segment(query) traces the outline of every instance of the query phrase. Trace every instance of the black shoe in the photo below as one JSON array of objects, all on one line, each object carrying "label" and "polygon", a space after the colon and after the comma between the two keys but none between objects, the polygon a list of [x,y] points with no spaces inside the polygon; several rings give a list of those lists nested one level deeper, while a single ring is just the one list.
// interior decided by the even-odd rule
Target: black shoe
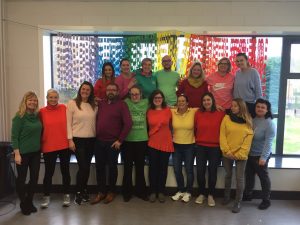
[{"label": "black shoe", "polygon": [[252,195],[250,194],[244,194],[242,200],[243,201],[252,201]]},{"label": "black shoe", "polygon": [[258,209],[263,210],[264,210],[270,207],[271,203],[270,200],[264,200],[259,204]]},{"label": "black shoe", "polygon": [[28,205],[28,207],[31,212],[32,213],[36,213],[37,212],[37,208],[34,206],[32,202],[29,202]]},{"label": "black shoe", "polygon": [[20,204],[20,208],[23,215],[30,215],[31,213],[31,212],[30,208],[29,208],[27,203],[25,202],[21,202]]},{"label": "black shoe", "polygon": [[82,192],[82,202],[89,202],[90,200],[89,196],[86,189]]},{"label": "black shoe", "polygon": [[145,201],[149,201],[149,197],[146,195],[136,195],[137,197]]},{"label": "black shoe", "polygon": [[241,209],[241,203],[239,202],[235,202],[232,208],[232,213],[239,213]]},{"label": "black shoe", "polygon": [[124,202],[129,202],[132,197],[131,195],[123,195],[123,198]]},{"label": "black shoe", "polygon": [[80,205],[81,205],[83,200],[82,197],[81,193],[79,192],[78,191],[75,195],[75,198],[74,203]]}]

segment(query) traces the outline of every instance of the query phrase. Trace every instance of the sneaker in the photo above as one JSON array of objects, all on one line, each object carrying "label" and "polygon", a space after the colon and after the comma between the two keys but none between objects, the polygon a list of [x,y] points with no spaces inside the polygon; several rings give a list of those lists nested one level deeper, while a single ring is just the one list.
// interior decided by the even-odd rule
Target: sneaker
[{"label": "sneaker", "polygon": [[88,194],[86,189],[85,189],[82,194],[82,202],[84,202],[85,203],[90,201],[90,198]]},{"label": "sneaker", "polygon": [[166,198],[164,194],[163,193],[159,193],[158,195],[158,199],[160,203],[164,203],[166,200]]},{"label": "sneaker", "polygon": [[189,202],[191,198],[191,194],[187,192],[185,192],[181,200],[186,203],[188,203]]},{"label": "sneaker", "polygon": [[83,200],[82,197],[81,193],[79,192],[78,191],[75,195],[75,198],[74,203],[80,205],[81,205]]},{"label": "sneaker", "polygon": [[155,193],[151,193],[149,197],[149,201],[152,203],[156,201],[156,194]]},{"label": "sneaker", "polygon": [[215,206],[215,201],[212,195],[208,195],[208,206],[213,207]]},{"label": "sneaker", "polygon": [[235,202],[232,208],[232,213],[239,213],[241,209],[241,203],[239,202]]},{"label": "sneaker", "polygon": [[206,199],[204,195],[201,194],[196,198],[195,203],[199,204],[203,204],[204,200]]},{"label": "sneaker", "polygon": [[68,194],[64,194],[63,199],[63,207],[69,207],[70,205],[70,195]]},{"label": "sneaker", "polygon": [[41,208],[48,208],[48,207],[50,203],[50,196],[43,196],[41,206],[40,204]]},{"label": "sneaker", "polygon": [[173,199],[171,200],[177,201],[181,199],[184,195],[184,193],[182,192],[178,192],[170,198]]},{"label": "sneaker", "polygon": [[271,203],[270,200],[264,200],[259,204],[258,209],[263,210],[264,210],[270,207]]}]

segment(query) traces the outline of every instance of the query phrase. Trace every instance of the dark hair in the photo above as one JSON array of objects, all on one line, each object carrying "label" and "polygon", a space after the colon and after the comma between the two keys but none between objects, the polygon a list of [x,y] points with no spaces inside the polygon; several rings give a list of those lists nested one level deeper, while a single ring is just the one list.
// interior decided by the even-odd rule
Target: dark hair
[{"label": "dark hair", "polygon": [[246,53],[239,53],[235,56],[238,57],[240,56],[243,57],[248,61],[248,55],[247,57]]},{"label": "dark hair", "polygon": [[177,102],[179,97],[184,97],[186,100],[186,102],[189,102],[188,97],[183,93],[181,94],[178,96],[177,97]]},{"label": "dark hair", "polygon": [[120,67],[124,61],[128,61],[130,64],[130,60],[126,58],[122,58],[124,59],[121,59],[120,64]]},{"label": "dark hair", "polygon": [[156,109],[156,107],[153,102],[155,96],[159,94],[161,95],[163,99],[162,104],[162,108],[166,108],[167,104],[166,105],[165,97],[162,91],[158,89],[156,90],[154,90],[149,97],[149,102],[151,110],[152,109]]},{"label": "dark hair", "polygon": [[90,87],[91,91],[90,96],[88,98],[88,102],[91,106],[93,110],[94,110],[96,106],[95,101],[94,90],[93,86],[90,82],[86,81],[84,81],[80,86],[78,91],[77,94],[76,98],[74,99],[78,108],[81,110],[81,105],[80,107],[82,100],[82,98],[80,93],[83,86],[84,85],[88,85]]},{"label": "dark hair", "polygon": [[107,88],[109,86],[115,86],[119,92],[119,88],[118,84],[114,83],[110,83],[105,87]]},{"label": "dark hair", "polygon": [[131,93],[131,90],[134,89],[138,89],[141,95],[141,97],[143,93],[141,88],[139,87],[141,86],[135,85],[133,86],[129,89],[128,93]]},{"label": "dark hair", "polygon": [[112,77],[111,81],[114,82],[115,76],[115,72],[113,64],[110,62],[105,62],[102,67],[102,77],[103,83],[106,83],[105,71],[105,67],[108,66],[110,66],[112,70]]},{"label": "dark hair", "polygon": [[212,100],[211,112],[215,112],[216,110],[216,104],[215,99],[212,93],[208,92],[204,94],[203,94],[201,98],[200,108],[200,112],[201,110],[202,112],[206,111],[206,110],[203,105],[203,100],[205,96],[209,96]]},{"label": "dark hair", "polygon": [[[268,100],[260,98],[256,100],[255,105],[255,109],[256,107],[256,106],[258,103],[263,104],[265,104],[267,107],[267,112],[265,116],[265,119],[269,118],[273,119],[273,116],[271,110],[271,104]],[[255,117],[256,115],[256,110],[255,112]]]}]

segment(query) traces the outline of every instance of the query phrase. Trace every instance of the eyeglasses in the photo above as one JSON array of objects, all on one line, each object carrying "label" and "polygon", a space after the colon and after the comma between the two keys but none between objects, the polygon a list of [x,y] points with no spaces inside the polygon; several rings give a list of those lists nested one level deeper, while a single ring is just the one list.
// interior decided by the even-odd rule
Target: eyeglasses
[{"label": "eyeglasses", "polygon": [[140,93],[132,93],[129,95],[134,96],[140,96]]},{"label": "eyeglasses", "polygon": [[162,60],[163,63],[171,62],[171,60]]},{"label": "eyeglasses", "polygon": [[219,63],[219,65],[230,65],[227,63]]},{"label": "eyeglasses", "polygon": [[162,97],[157,96],[159,97],[154,97],[155,100],[159,100],[164,98]]}]

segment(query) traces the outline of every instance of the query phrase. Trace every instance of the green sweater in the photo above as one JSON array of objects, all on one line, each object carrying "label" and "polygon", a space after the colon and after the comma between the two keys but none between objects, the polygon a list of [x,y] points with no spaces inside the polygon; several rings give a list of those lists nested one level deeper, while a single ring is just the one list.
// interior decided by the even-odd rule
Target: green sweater
[{"label": "green sweater", "polygon": [[150,76],[146,76],[141,74],[141,70],[138,70],[134,73],[136,74],[135,78],[137,81],[138,86],[142,89],[144,98],[148,98],[153,91],[157,89],[157,84],[156,77],[152,75]]},{"label": "green sweater", "polygon": [[173,71],[167,72],[163,70],[159,70],[161,71],[157,71],[155,75],[157,79],[157,83],[158,89],[159,89],[164,93],[166,101],[169,106],[172,106],[176,104],[177,98],[176,91],[180,76],[177,72]]},{"label": "green sweater", "polygon": [[12,137],[11,135],[13,149],[19,149],[21,155],[22,154],[41,151],[40,150],[41,135],[42,129],[42,125],[39,118],[37,114],[33,114],[25,113],[25,114],[22,118],[18,115],[15,116],[12,121]]},{"label": "green sweater", "polygon": [[133,102],[129,99],[124,100],[127,104],[132,118],[133,124],[132,128],[128,135],[126,139],[126,141],[138,142],[139,141],[148,141],[147,124],[146,117],[146,113],[148,109],[148,99],[142,99],[140,102],[136,103]]}]

